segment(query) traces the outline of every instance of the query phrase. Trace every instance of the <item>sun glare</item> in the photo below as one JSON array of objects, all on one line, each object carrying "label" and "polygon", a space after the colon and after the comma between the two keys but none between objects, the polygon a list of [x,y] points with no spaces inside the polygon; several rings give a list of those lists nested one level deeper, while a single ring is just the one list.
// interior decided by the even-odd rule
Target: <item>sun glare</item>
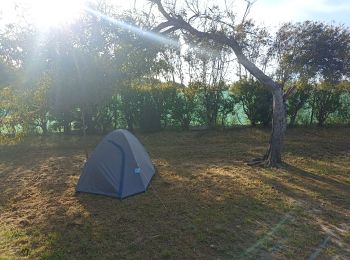
[{"label": "sun glare", "polygon": [[32,20],[32,21],[37,27],[41,28],[45,28],[61,26],[70,23],[76,19],[83,10],[86,0],[31,0],[29,8]]}]

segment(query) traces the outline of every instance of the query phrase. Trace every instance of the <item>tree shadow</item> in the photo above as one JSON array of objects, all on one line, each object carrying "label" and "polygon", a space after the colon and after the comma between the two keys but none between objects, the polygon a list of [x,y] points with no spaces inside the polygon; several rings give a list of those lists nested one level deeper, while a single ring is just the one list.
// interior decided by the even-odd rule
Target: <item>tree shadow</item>
[{"label": "tree shadow", "polygon": [[308,218],[307,222],[312,222],[318,225],[325,238],[330,236],[333,245],[337,247],[341,257],[350,253],[348,249],[350,245],[350,241],[346,238],[346,234],[350,229],[350,201],[349,197],[350,193],[350,185],[333,179],[329,176],[318,175],[292,165],[286,164],[284,169],[277,172],[273,175],[269,175],[265,174],[255,175],[280,193],[296,201],[302,210],[302,214]]},{"label": "tree shadow", "polygon": [[[285,164],[283,170],[278,172],[274,175],[259,174],[255,174],[256,178],[259,178],[275,189],[291,198],[299,199],[301,202],[304,201],[311,207],[318,207],[326,202],[330,204],[341,208],[348,209],[350,190],[350,184],[340,182],[329,177],[318,175],[288,164]],[[347,217],[345,213],[344,218]]]},{"label": "tree shadow", "polygon": [[349,128],[345,128],[331,129],[322,129],[318,128],[304,129],[290,129],[287,131],[285,143],[285,150],[287,154],[306,157],[312,159],[319,159],[321,158],[325,160],[332,158],[336,156],[347,155],[347,157],[350,153],[350,139],[348,138],[348,134]]},{"label": "tree shadow", "polygon": [[330,177],[329,177],[322,175],[318,175],[314,173],[309,172],[295,166],[285,163],[284,165],[285,169],[289,172],[294,176],[299,176],[311,182],[314,182],[314,190],[316,186],[317,188],[317,182],[325,184],[333,189],[340,191],[343,193],[350,195],[350,183],[348,183],[340,182]]}]

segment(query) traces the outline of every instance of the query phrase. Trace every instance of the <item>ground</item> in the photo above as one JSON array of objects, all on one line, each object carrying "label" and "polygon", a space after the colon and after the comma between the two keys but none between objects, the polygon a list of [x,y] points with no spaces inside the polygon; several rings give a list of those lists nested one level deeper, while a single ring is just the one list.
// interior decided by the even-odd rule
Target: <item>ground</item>
[{"label": "ground", "polygon": [[87,142],[78,137],[51,136],[46,138],[33,137],[20,144],[0,149],[0,259],[195,259],[350,259],[350,128],[310,129],[288,129],[284,155],[285,165],[277,170],[247,166],[244,162],[263,153],[268,137],[268,130],[239,128],[225,131],[191,132],[165,132],[138,136],[149,152],[157,168],[157,173],[146,192],[123,200],[89,194],[75,194],[75,187],[85,158],[84,146],[91,151],[101,137],[88,137]]}]

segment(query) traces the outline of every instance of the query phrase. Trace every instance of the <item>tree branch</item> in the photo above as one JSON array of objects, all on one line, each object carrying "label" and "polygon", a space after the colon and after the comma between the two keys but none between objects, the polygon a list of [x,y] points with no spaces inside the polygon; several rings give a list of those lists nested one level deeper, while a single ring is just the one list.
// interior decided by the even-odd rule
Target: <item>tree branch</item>
[{"label": "tree branch", "polygon": [[264,87],[268,89],[272,92],[280,89],[280,86],[269,77],[253,63],[245,56],[243,52],[241,47],[238,42],[233,36],[229,37],[221,32],[204,32],[200,31],[195,28],[190,24],[184,20],[181,16],[173,14],[169,14],[164,8],[162,4],[161,0],[149,0],[156,4],[160,13],[162,14],[167,21],[166,23],[173,26],[175,30],[184,30],[197,37],[200,39],[211,40],[224,45],[231,47],[235,54],[237,58],[239,63],[243,65],[249,72],[261,82],[263,83]]},{"label": "tree branch", "polygon": [[156,27],[151,30],[155,32],[160,32],[164,29],[167,28],[172,27],[174,26],[170,23],[172,22],[167,21],[162,23],[161,23]]}]

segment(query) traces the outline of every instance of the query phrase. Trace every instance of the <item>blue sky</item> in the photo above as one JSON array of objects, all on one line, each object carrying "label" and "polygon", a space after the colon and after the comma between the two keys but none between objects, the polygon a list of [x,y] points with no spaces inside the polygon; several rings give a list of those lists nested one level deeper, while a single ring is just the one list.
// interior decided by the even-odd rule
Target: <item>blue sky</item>
[{"label": "blue sky", "polygon": [[251,18],[255,18],[257,21],[265,23],[266,25],[275,26],[283,22],[292,21],[315,20],[327,22],[334,22],[337,24],[345,24],[350,27],[350,0],[257,0],[253,6],[251,12]]}]

